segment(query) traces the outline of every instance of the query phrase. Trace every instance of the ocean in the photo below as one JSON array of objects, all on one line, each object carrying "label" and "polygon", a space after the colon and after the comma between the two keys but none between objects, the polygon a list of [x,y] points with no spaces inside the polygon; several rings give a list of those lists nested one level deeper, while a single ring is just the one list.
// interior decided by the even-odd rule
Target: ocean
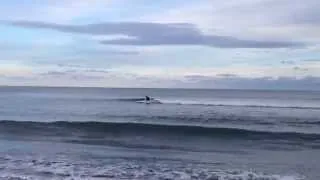
[{"label": "ocean", "polygon": [[[273,91],[251,90],[139,89],[97,88],[11,87],[0,87],[0,179],[30,180],[57,179],[109,179],[158,180],[267,180],[320,180],[320,92],[312,91]],[[161,104],[150,104],[136,103],[145,96],[150,96],[161,101]]]}]

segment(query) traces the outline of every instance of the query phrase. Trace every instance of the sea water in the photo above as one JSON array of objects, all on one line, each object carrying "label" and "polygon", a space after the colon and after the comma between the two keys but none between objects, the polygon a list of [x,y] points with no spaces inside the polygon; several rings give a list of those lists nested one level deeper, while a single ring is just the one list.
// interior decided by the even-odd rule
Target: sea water
[{"label": "sea water", "polygon": [[[237,180],[320,180],[320,92],[288,91],[222,90],[151,89],[70,88],[28,87],[0,87],[0,179],[140,179],[186,179]],[[161,101],[161,104],[150,104],[136,103],[145,96],[149,96]]]}]

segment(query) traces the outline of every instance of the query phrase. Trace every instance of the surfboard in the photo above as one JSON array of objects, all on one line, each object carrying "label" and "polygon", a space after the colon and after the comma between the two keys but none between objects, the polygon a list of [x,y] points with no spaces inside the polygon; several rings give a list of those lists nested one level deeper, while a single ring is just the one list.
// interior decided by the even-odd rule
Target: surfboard
[{"label": "surfboard", "polygon": [[140,101],[136,101],[136,103],[140,103],[149,104],[161,104],[161,101],[154,99],[152,99],[148,101],[144,100]]}]

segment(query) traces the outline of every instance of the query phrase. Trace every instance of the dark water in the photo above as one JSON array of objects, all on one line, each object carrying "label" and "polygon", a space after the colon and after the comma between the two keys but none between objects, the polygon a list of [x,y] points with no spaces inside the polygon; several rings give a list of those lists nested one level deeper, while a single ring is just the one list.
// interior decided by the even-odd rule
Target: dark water
[{"label": "dark water", "polygon": [[[266,91],[216,90],[121,89],[85,88],[54,88],[0,87],[0,179],[192,179],[231,180],[320,180],[320,92]],[[147,94],[160,100],[162,104],[149,104],[136,103]]]}]

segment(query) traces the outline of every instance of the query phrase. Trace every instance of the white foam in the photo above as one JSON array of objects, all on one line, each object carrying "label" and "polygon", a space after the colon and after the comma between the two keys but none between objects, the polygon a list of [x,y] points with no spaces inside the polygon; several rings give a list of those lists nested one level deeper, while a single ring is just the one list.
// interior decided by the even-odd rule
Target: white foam
[{"label": "white foam", "polygon": [[198,100],[177,99],[161,99],[161,102],[164,104],[188,105],[192,105],[213,106],[232,106],[247,107],[276,108],[291,108],[316,109],[320,109],[320,104],[316,104],[312,103],[313,104],[302,102],[288,102],[284,103],[284,102],[260,100],[202,100],[204,99]]},{"label": "white foam", "polygon": [[247,171],[241,172],[241,171],[239,172],[218,172],[214,175],[220,180],[256,180],[302,180],[302,178],[297,176],[292,176],[282,175],[284,176],[278,175],[274,175],[250,172],[251,171]]},{"label": "white foam", "polygon": [[4,179],[39,180],[44,178],[49,179],[130,179],[134,180],[147,179],[152,179],[156,180],[159,179],[190,180],[194,179],[215,180],[305,180],[302,177],[293,175],[287,175],[267,174],[249,171],[214,170],[197,166],[188,165],[183,163],[161,162],[157,162],[114,160],[107,163],[76,161],[78,162],[67,160],[63,161],[59,160],[51,161],[47,159],[35,160],[26,159],[19,161],[8,161],[5,169],[0,170],[0,179]]}]

